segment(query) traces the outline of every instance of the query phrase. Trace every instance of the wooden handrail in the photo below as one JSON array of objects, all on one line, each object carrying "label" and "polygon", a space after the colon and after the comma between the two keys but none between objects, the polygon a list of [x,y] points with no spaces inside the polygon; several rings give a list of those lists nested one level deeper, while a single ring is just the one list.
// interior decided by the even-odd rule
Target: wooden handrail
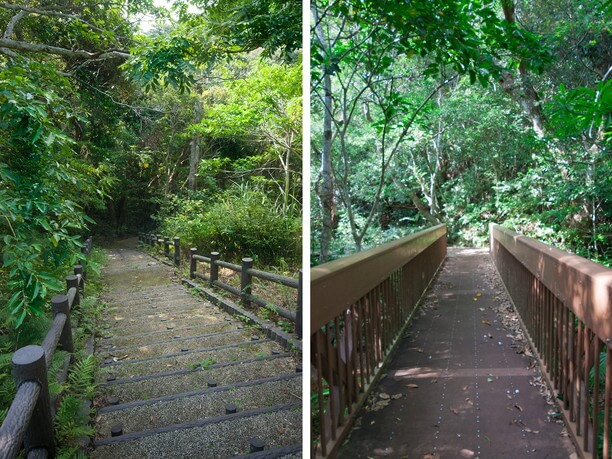
[{"label": "wooden handrail", "polygon": [[312,457],[333,457],[348,434],[357,414],[380,376],[386,362],[410,321],[424,293],[440,267],[446,255],[446,226],[439,225],[402,239],[353,255],[321,265],[311,269],[311,361],[313,386],[312,391],[316,406],[312,416],[313,426]]},{"label": "wooden handrail", "polygon": [[[52,325],[40,346],[29,345],[21,348],[12,355],[13,369],[17,390],[6,417],[0,428],[0,458],[16,458],[23,443],[27,456],[32,451],[46,451],[47,457],[54,457],[55,451],[54,429],[48,383],[48,371],[57,347],[70,353],[74,351],[70,315],[72,307],[79,304],[80,293],[84,293],[85,281],[85,273],[81,265],[75,265],[73,269],[74,274],[66,277],[67,289],[66,295],[55,295],[51,301],[54,318]],[[86,240],[82,253],[88,255],[93,247],[91,237]]]},{"label": "wooden handrail", "polygon": [[[302,339],[302,290],[301,271],[298,279],[258,270],[252,267],[253,259],[244,257],[240,265],[221,260],[218,252],[212,252],[207,256],[199,254],[197,248],[191,248],[189,252],[190,268],[190,278],[203,280],[208,283],[210,287],[216,287],[240,297],[242,305],[247,306],[252,302],[261,307],[268,309],[289,320],[295,324],[296,335]],[[298,297],[295,312],[274,304],[259,296],[253,295],[251,289],[253,277],[295,289]],[[138,237],[140,241],[156,249],[158,243],[163,244],[164,256],[169,257],[169,245],[174,245],[175,251],[175,265],[181,256],[176,254],[180,251],[180,239],[176,236],[172,244],[169,237],[162,238],[158,235],[141,233]],[[219,280],[219,268],[225,268],[240,274],[241,282],[240,288],[234,287]],[[210,268],[210,274],[198,273],[198,262],[207,263]]]},{"label": "wooden handrail", "polygon": [[438,225],[392,242],[311,268],[311,332],[313,333],[335,317],[385,279],[392,273],[429,247],[435,242],[446,235],[446,225]]},{"label": "wooden handrail", "polygon": [[[546,378],[554,390],[556,400],[575,443],[584,458],[609,458],[612,451],[610,430],[611,416],[612,379],[612,270],[579,256],[565,252],[497,225],[490,224],[490,244],[491,256],[518,311]],[[600,393],[600,370],[602,357],[605,366],[602,397]],[[599,438],[603,438],[602,451],[599,450]],[[603,413],[603,423],[598,422]]]}]

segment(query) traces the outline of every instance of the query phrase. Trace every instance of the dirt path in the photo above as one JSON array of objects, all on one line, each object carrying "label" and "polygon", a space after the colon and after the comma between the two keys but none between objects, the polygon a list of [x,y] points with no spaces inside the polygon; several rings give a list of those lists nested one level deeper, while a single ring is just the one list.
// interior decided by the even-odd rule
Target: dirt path
[{"label": "dirt path", "polygon": [[486,252],[482,250],[449,249],[448,259],[426,302],[423,315],[410,327],[379,386],[375,390],[338,457],[347,458],[387,457],[417,459],[476,458],[569,458],[575,451],[556,415],[556,409],[535,362],[527,346],[509,300]]},{"label": "dirt path", "polygon": [[96,342],[96,352],[102,363],[99,380],[94,458],[221,458],[250,453],[254,447],[263,445],[267,457],[301,457],[301,373],[296,373],[294,357],[279,346],[179,285],[170,267],[135,249],[136,239],[117,242],[108,252],[109,262],[102,272],[109,289],[103,296],[108,305],[102,326],[103,335]]}]

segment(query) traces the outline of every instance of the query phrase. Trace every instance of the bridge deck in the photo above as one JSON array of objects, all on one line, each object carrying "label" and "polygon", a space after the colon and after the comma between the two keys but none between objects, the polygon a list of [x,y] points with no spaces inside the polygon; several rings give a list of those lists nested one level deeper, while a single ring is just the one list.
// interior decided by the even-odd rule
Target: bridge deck
[{"label": "bridge deck", "polygon": [[445,266],[427,297],[422,316],[414,322],[400,344],[381,381],[366,404],[339,456],[343,458],[390,457],[416,459],[459,458],[562,458],[575,457],[575,450],[557,413],[556,407],[524,337],[515,313],[486,251],[450,248]]}]

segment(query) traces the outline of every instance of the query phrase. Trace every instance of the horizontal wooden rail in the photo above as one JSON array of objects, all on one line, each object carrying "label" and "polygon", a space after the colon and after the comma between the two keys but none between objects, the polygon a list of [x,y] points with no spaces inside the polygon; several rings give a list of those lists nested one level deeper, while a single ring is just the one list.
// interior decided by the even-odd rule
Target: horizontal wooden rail
[{"label": "horizontal wooden rail", "polygon": [[[302,296],[301,273],[299,279],[292,278],[252,268],[253,260],[250,258],[243,258],[241,265],[236,264],[221,260],[218,252],[211,252],[210,257],[199,254],[196,248],[191,248],[190,253],[190,279],[200,279],[209,283],[209,286],[219,288],[240,297],[243,305],[248,307],[252,303],[269,310],[295,323],[296,334],[301,340],[302,336]],[[252,294],[252,278],[256,278],[298,290],[298,297],[295,312],[274,304],[261,297]],[[164,249],[164,256],[169,257],[169,246],[174,246],[175,252],[175,263],[178,267],[180,256],[180,238],[174,237],[174,243],[170,242],[170,238],[150,233],[141,233],[138,240],[156,249]],[[240,274],[241,280],[240,288],[232,286],[219,280],[219,268],[225,268]],[[197,269],[198,262],[207,263],[210,268],[210,274],[200,273]]]},{"label": "horizontal wooden rail", "polygon": [[311,269],[311,357],[313,386],[312,393],[316,406],[312,415],[312,456],[333,457],[346,436],[357,414],[377,380],[388,357],[402,335],[420,300],[446,256],[446,226],[439,225],[393,242],[321,265]]},{"label": "horizontal wooden rail", "polygon": [[[181,256],[180,238],[175,237],[171,240],[166,236],[157,235],[149,233],[139,233],[139,241],[156,248],[159,247],[163,252],[164,257],[172,259],[175,266],[180,266]],[[172,254],[169,252],[171,247],[173,250]]]},{"label": "horizontal wooden rail", "polygon": [[[252,268],[253,262],[252,258],[242,258],[242,265],[235,264],[220,260],[220,253],[212,252],[209,257],[198,254],[196,248],[192,248],[190,256],[191,261],[190,268],[190,278],[195,279],[201,279],[209,283],[210,287],[217,287],[240,297],[243,305],[248,307],[252,303],[265,308],[295,323],[296,334],[301,340],[302,330],[302,314],[301,309],[302,305],[301,298],[302,291],[301,278],[295,279],[289,277],[263,271]],[[259,278],[263,280],[296,289],[298,298],[296,305],[296,313],[283,307],[274,304],[259,296],[252,294],[252,277]],[[219,268],[229,269],[240,274],[241,284],[239,289],[219,280]],[[210,266],[210,275],[198,272],[197,267],[198,262],[204,262]]]},{"label": "horizontal wooden rail", "polygon": [[612,270],[589,260],[557,249],[497,225],[490,224],[490,247],[492,258],[519,313],[547,377],[558,399],[563,400],[560,407],[582,456],[588,458],[611,458],[610,429],[610,403],[612,392]]},{"label": "horizontal wooden rail", "polygon": [[[54,318],[51,327],[40,346],[29,345],[21,348],[14,353],[12,358],[13,370],[17,391],[0,430],[0,457],[12,459],[18,456],[23,445],[25,449],[25,457],[54,457],[55,453],[54,431],[51,401],[48,384],[48,371],[57,347],[72,354],[74,350],[70,314],[73,307],[78,305],[85,288],[85,272],[82,265],[75,265],[73,269],[74,274],[66,277],[66,294],[54,296],[50,301]],[[88,255],[92,248],[92,239],[88,238],[83,247],[82,253]],[[71,356],[67,356],[67,364]]]}]

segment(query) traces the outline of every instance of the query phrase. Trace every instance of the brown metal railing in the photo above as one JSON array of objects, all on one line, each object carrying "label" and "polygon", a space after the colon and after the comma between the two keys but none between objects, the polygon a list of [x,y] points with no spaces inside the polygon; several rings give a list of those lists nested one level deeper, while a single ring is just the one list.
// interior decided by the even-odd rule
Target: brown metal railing
[{"label": "brown metal railing", "polygon": [[439,225],[394,242],[321,265],[311,269],[311,334],[312,390],[312,456],[333,457],[348,433],[357,413],[379,376],[383,366],[413,314],[420,299],[446,256],[446,226]]},{"label": "brown metal railing", "polygon": [[493,259],[509,293],[519,312],[550,383],[554,388],[561,409],[576,444],[584,457],[611,458],[610,431],[610,403],[612,391],[612,270],[578,256],[559,250],[496,225],[490,225],[490,248]]}]

